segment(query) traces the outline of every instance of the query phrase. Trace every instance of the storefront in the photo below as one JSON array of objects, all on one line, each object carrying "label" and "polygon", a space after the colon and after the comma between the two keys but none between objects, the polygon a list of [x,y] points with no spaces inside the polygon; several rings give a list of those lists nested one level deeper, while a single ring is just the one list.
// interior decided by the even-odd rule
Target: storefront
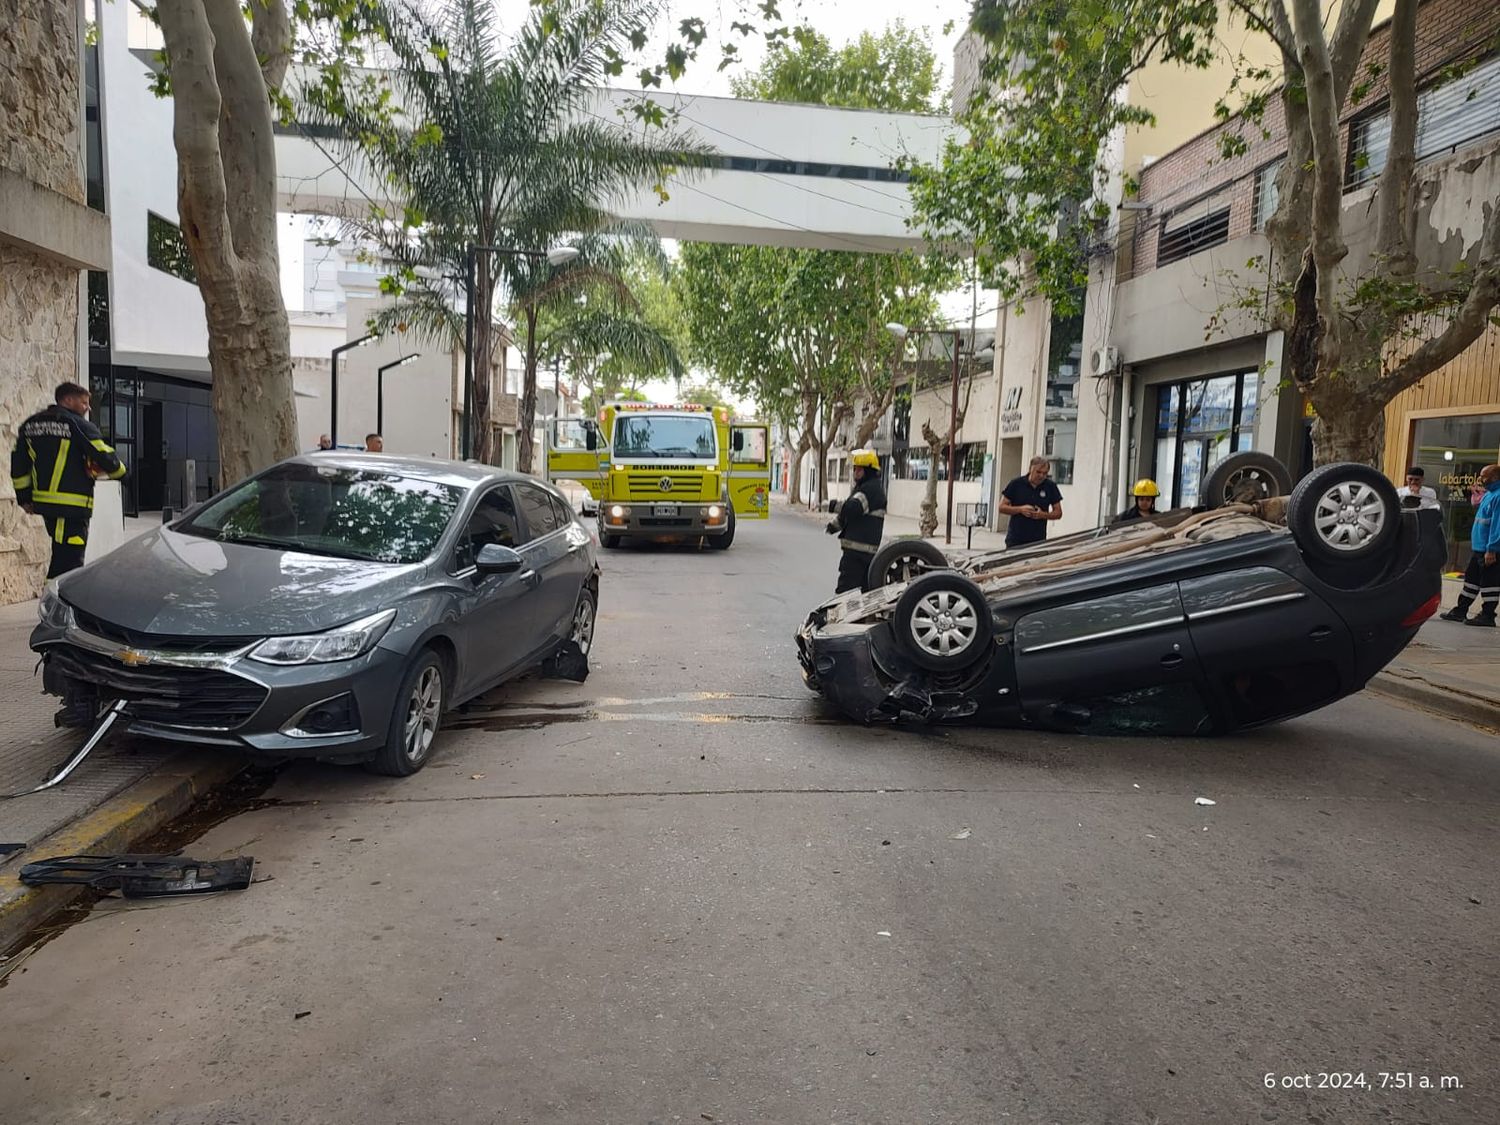
[{"label": "storefront", "polygon": [[1204,473],[1217,461],[1232,452],[1253,449],[1259,387],[1259,373],[1253,370],[1156,385],[1149,390],[1155,395],[1155,426],[1149,475],[1158,483],[1168,507],[1197,505]]},{"label": "storefront", "polygon": [[1470,555],[1470,535],[1475,513],[1472,495],[1480,468],[1500,461],[1500,412],[1420,418],[1412,422],[1411,464],[1424,468],[1426,481],[1437,493],[1449,546],[1447,570],[1451,573],[1464,571]]}]

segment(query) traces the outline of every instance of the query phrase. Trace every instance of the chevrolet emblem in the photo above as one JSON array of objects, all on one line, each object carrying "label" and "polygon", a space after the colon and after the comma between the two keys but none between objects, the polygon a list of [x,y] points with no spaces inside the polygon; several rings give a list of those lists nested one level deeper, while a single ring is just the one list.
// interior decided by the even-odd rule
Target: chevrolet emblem
[{"label": "chevrolet emblem", "polygon": [[112,653],[113,659],[129,667],[139,667],[152,663],[153,657],[149,653],[127,648]]}]

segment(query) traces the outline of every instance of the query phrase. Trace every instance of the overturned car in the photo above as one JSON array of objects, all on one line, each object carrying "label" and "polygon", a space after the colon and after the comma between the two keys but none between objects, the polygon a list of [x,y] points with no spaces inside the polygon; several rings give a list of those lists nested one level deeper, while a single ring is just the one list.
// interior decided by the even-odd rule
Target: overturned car
[{"label": "overturned car", "polygon": [[796,637],[806,683],[855,720],[1026,726],[1083,733],[1206,734],[1257,726],[1303,714],[1358,691],[1404,647],[1439,606],[1444,545],[1438,513],[1403,506],[1390,482],[1366,465],[1340,464],[1316,468],[1291,493],[1287,471],[1262,454],[1235,454],[1208,475],[1202,506],[1115,525],[1018,550],[946,553],[922,540],[889,543],[872,561],[870,588],[839,596],[813,610]]}]

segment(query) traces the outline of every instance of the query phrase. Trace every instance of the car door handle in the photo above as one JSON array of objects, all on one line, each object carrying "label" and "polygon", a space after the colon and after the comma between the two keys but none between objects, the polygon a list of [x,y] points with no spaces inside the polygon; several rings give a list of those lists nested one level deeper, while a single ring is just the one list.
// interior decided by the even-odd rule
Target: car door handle
[{"label": "car door handle", "polygon": [[1309,638],[1316,641],[1327,639],[1333,632],[1332,628],[1324,624],[1313,629],[1309,634]]},{"label": "car door handle", "polygon": [[536,570],[532,569],[520,573],[518,577],[520,581],[533,588],[539,585],[541,580],[540,576]]},{"label": "car door handle", "polygon": [[1166,669],[1174,669],[1180,667],[1184,662],[1184,657],[1176,652],[1163,657],[1160,662],[1162,667]]}]

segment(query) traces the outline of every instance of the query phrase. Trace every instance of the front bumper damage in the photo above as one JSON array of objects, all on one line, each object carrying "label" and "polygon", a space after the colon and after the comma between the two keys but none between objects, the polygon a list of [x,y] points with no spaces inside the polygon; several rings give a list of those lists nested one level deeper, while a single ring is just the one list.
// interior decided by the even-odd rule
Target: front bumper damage
[{"label": "front bumper damage", "polygon": [[869,624],[830,624],[820,621],[820,611],[814,612],[795,637],[805,684],[851,718],[866,724],[905,722],[931,724],[966,722],[979,723],[1000,720],[1015,692],[1005,683],[1003,655],[999,645],[989,656],[960,674],[944,675],[921,669],[902,656],[886,621]]}]

